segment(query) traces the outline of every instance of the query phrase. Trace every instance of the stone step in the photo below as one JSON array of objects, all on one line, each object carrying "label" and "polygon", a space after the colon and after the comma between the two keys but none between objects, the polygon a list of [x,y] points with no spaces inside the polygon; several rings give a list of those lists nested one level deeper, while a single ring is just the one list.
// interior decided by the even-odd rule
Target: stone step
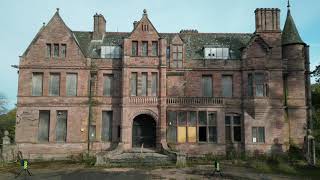
[{"label": "stone step", "polygon": [[175,165],[175,160],[171,159],[169,156],[158,153],[152,152],[139,153],[135,152],[127,152],[116,155],[115,155],[107,159],[106,160],[105,158],[106,164],[114,166],[162,166]]}]

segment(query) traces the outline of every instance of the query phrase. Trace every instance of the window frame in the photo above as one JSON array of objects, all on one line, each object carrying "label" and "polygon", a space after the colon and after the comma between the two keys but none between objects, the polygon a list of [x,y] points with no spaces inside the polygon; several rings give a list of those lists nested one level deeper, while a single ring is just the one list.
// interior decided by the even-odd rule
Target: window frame
[{"label": "window frame", "polygon": [[132,41],[131,44],[131,56],[137,57],[138,55],[138,41]]},{"label": "window frame", "polygon": [[[211,98],[209,97],[214,97],[213,90],[213,75],[211,74],[203,74],[201,77],[201,97],[206,97]],[[206,95],[207,91],[206,93],[206,86],[204,82],[204,79],[205,77],[210,79],[212,81],[207,81],[211,83],[211,86],[210,89],[211,87],[210,91],[212,92],[207,92],[211,94]]]},{"label": "window frame", "polygon": [[147,57],[149,55],[148,50],[148,41],[142,41],[141,44],[141,56],[143,57]]},{"label": "window frame", "polygon": [[[44,73],[42,72],[32,72],[32,83],[31,92],[31,96],[33,96],[38,97],[36,96],[40,97],[38,96],[43,96],[43,92],[44,86],[43,88],[44,77]],[[34,95],[34,76],[36,75],[41,75],[41,94],[39,95]]]},{"label": "window frame", "polygon": [[55,58],[59,58],[60,56],[60,45],[58,43],[54,43],[53,46],[53,57]]},{"label": "window frame", "polygon": [[155,57],[159,55],[159,45],[158,41],[152,41],[152,51],[151,55]]},{"label": "window frame", "polygon": [[[242,132],[243,134],[242,122],[242,118],[240,114],[232,113],[226,113],[225,116],[225,143],[240,143],[243,141]],[[234,128],[236,127],[240,127],[240,141],[236,141],[235,139],[235,135]],[[227,140],[226,131],[227,133],[226,128],[229,127],[230,129],[230,140]],[[239,117],[240,123],[238,124],[237,125],[234,121],[235,117]],[[228,125],[226,122],[226,117],[230,117],[230,122]]]},{"label": "window frame", "polygon": [[[66,73],[66,96],[70,97],[74,96],[78,96],[78,73]],[[72,95],[68,94],[68,75],[75,75],[76,76],[75,91],[75,95]]]},{"label": "window frame", "polygon": [[[265,140],[266,134],[265,127],[261,126],[253,126],[252,129],[252,143],[257,144],[265,144],[266,141]],[[259,141],[262,139],[260,132],[261,134],[260,130],[262,130],[263,134],[262,132],[263,137],[263,141]],[[256,141],[254,141],[254,139],[255,137],[256,139]],[[256,137],[255,136],[256,134]]]},{"label": "window frame", "polygon": [[67,44],[61,44],[61,49],[60,47],[61,53],[60,54],[62,58],[66,58],[67,56]]},{"label": "window frame", "polygon": [[[234,92],[233,79],[233,75],[231,74],[223,74],[221,78],[221,89],[222,97],[229,98],[235,97],[234,96]],[[224,90],[225,90],[224,87],[224,78],[225,78],[227,77],[231,77],[231,94],[230,96],[225,95]],[[229,89],[230,87],[226,88]]]},{"label": "window frame", "polygon": [[170,68],[174,68],[179,69],[183,68],[183,62],[184,56],[183,51],[184,53],[184,49],[183,45],[175,44],[171,46],[172,50],[171,52],[172,56],[172,60],[170,64]]},{"label": "window frame", "polygon": [[[103,74],[103,87],[102,92],[103,96],[108,97],[112,97],[114,94],[114,74],[110,73],[105,73],[107,74]],[[107,78],[110,78],[110,83],[109,92],[110,90],[109,94],[106,93],[107,89],[106,88],[106,82]]]},{"label": "window frame", "polygon": [[[50,78],[49,81],[49,96],[56,97],[61,95],[61,74],[57,72],[52,72],[54,73],[50,73],[49,78]],[[51,88],[52,90],[51,83],[52,85],[51,80],[51,76],[53,76],[56,75],[59,77],[58,89],[57,87],[58,91],[58,94],[52,94],[51,91],[52,91]]]},{"label": "window frame", "polygon": [[[136,72],[131,72],[130,77],[130,96],[138,96],[138,73]],[[135,82],[134,80],[135,84],[135,90],[133,94],[133,88],[132,90],[133,86],[133,75],[135,75]]]}]

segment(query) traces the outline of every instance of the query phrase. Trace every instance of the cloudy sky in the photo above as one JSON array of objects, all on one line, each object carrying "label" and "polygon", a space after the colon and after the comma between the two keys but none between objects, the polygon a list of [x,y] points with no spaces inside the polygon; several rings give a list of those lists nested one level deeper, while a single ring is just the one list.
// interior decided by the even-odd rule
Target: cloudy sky
[{"label": "cloudy sky", "polygon": [[[107,31],[112,31],[127,32],[132,30],[132,22],[140,19],[144,8],[148,10],[149,17],[159,32],[178,32],[182,29],[196,29],[200,32],[246,32],[250,33],[254,32],[254,12],[255,8],[281,8],[281,28],[283,26],[286,15],[286,0],[0,0],[0,21],[1,25],[0,32],[0,53],[0,93],[4,94],[10,101],[10,108],[12,108],[16,102],[18,79],[17,70],[10,67],[19,63],[19,56],[23,53],[42,25],[43,22],[48,22],[59,6],[60,14],[70,29],[75,30],[88,31],[92,31],[93,27],[93,15],[97,12],[103,14],[107,21]],[[320,0],[291,0],[291,11],[296,24],[302,38],[305,42],[311,46],[311,69],[314,69],[315,65],[320,63]]]}]

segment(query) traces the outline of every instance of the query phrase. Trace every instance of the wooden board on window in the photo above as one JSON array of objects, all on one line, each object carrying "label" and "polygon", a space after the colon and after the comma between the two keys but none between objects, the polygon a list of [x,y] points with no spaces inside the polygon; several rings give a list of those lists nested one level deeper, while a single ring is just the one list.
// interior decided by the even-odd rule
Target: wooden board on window
[{"label": "wooden board on window", "polygon": [[178,136],[177,140],[178,138],[178,143],[185,143],[186,141],[186,127],[178,127]]},{"label": "wooden board on window", "polygon": [[196,133],[196,127],[188,127],[188,142],[195,143],[197,139],[196,136],[197,138]]}]

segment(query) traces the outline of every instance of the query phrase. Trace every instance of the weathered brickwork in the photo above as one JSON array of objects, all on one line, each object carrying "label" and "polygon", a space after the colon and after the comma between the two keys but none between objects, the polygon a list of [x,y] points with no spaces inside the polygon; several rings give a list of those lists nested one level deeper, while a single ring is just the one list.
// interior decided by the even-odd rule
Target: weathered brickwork
[{"label": "weathered brickwork", "polygon": [[[29,159],[46,158],[65,158],[88,151],[95,152],[107,151],[114,144],[121,143],[125,151],[130,151],[132,147],[149,146],[160,150],[162,142],[167,142],[170,147],[190,155],[209,154],[225,154],[231,149],[249,152],[269,153],[273,144],[280,144],[285,151],[291,141],[301,146],[306,132],[308,115],[307,111],[306,92],[306,44],[300,39],[289,10],[285,29],[280,31],[280,9],[256,9],[256,33],[202,33],[186,30],[176,33],[159,33],[149,19],[145,10],[140,21],[135,22],[132,32],[109,32],[104,17],[98,14],[94,15],[94,32],[71,31],[65,24],[57,11],[49,22],[42,27],[25,52],[20,58],[16,139],[18,149]],[[55,86],[52,74],[59,74],[58,96],[51,96]],[[144,117],[143,121],[154,121],[155,131],[141,123],[137,117]],[[61,111],[67,112],[65,134],[61,125]],[[76,74],[76,85],[69,84],[67,79],[69,73]],[[76,96],[67,96],[71,85],[76,91]],[[36,73],[42,75],[42,84],[34,78]],[[62,133],[65,137],[64,142],[57,141],[57,136]],[[204,126],[201,117],[202,111],[206,113]],[[40,117],[40,112],[48,113],[47,118]],[[36,89],[41,91],[41,95],[35,95]],[[48,136],[47,142],[39,141],[46,138],[46,131]],[[204,54],[208,49],[214,53]],[[223,56],[219,57],[220,50],[224,52]],[[170,117],[170,112],[178,114]],[[227,92],[232,93],[224,97]]]}]

